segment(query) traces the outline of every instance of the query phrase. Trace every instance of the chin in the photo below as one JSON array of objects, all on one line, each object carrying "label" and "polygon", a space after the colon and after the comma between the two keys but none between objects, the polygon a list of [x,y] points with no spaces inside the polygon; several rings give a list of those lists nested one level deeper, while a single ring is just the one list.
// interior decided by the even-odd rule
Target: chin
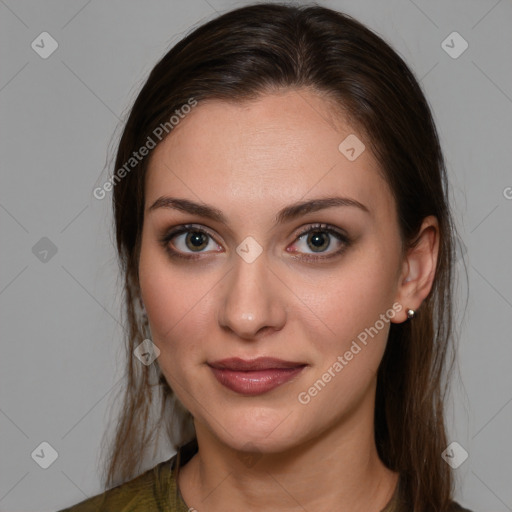
[{"label": "chin", "polygon": [[296,445],[296,441],[288,436],[281,438],[258,437],[254,432],[245,434],[241,432],[240,435],[233,436],[224,440],[226,444],[234,450],[245,453],[262,454],[274,454],[281,453],[290,449]]},{"label": "chin", "polygon": [[266,409],[260,409],[256,411],[233,414],[224,414],[222,423],[225,429],[216,424],[208,426],[222,442],[235,450],[244,452],[277,453],[293,448],[300,440],[298,434],[301,430],[299,425],[293,420],[294,414],[290,411],[283,410],[279,411],[270,411]]}]

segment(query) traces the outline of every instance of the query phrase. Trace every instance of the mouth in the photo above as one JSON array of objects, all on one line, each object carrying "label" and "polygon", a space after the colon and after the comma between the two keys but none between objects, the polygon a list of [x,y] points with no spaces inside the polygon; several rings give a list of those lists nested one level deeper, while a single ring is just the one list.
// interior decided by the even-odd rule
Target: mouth
[{"label": "mouth", "polygon": [[307,365],[306,363],[286,361],[274,358],[265,357],[261,357],[253,360],[245,360],[238,358],[225,359],[213,362],[208,364],[219,383],[231,390],[239,394],[252,396],[262,394],[270,391],[278,387],[287,382],[302,372]]}]

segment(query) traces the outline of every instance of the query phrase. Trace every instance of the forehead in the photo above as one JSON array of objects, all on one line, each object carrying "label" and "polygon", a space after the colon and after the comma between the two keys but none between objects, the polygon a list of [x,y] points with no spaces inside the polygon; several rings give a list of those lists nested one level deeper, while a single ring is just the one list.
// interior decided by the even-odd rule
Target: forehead
[{"label": "forehead", "polygon": [[[281,206],[298,200],[336,194],[353,198],[382,213],[394,208],[390,191],[379,173],[379,167],[362,134],[349,124],[340,112],[333,110],[332,103],[307,90],[291,90],[281,93],[264,95],[255,100],[237,103],[215,100],[200,103],[177,125],[166,139],[155,148],[149,164],[146,179],[146,206],[162,195],[169,194],[218,205],[224,210],[250,207],[275,211]],[[338,147],[345,140],[362,142],[366,147],[355,160],[350,160]]]}]

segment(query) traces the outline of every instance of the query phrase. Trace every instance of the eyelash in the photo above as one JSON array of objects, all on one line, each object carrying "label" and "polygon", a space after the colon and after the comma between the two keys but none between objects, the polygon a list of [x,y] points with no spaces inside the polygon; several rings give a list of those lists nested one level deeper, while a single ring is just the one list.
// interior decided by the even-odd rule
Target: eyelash
[{"label": "eyelash", "polygon": [[[294,256],[294,258],[313,261],[317,261],[330,259],[340,255],[346,250],[351,243],[350,238],[333,226],[326,224],[314,224],[306,228],[297,234],[294,243],[301,238],[313,232],[323,232],[332,235],[340,241],[344,246],[328,256],[313,256],[309,255],[300,257]],[[159,240],[162,245],[171,258],[177,258],[187,260],[196,260],[202,258],[201,253],[184,255],[182,252],[170,248],[169,244],[173,238],[181,234],[191,232],[204,234],[210,237],[213,241],[219,245],[212,234],[205,229],[195,225],[187,224],[165,233]]]}]

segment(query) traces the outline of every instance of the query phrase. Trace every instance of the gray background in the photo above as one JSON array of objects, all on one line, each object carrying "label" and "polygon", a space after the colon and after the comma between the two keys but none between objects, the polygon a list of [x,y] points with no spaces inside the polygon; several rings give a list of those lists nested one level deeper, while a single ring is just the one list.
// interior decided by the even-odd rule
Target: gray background
[{"label": "gray background", "polygon": [[[51,511],[82,500],[101,491],[97,469],[101,440],[116,393],[120,391],[122,330],[119,322],[120,290],[110,227],[110,194],[102,201],[95,199],[91,191],[106,180],[106,159],[112,152],[113,135],[151,68],[167,49],[192,28],[226,10],[249,3],[219,0],[161,1],[26,1],[0,0],[1,57],[0,86],[1,130],[1,161],[0,217],[2,233],[0,280],[0,308],[2,325],[0,411],[1,446],[0,511]],[[462,238],[461,253],[467,261],[469,300],[464,314],[466,289],[463,259],[458,262],[460,272],[458,325],[460,329],[459,367],[449,405],[450,441],[457,441],[470,455],[456,471],[458,500],[476,511],[512,511],[512,444],[510,440],[512,413],[512,290],[512,198],[511,145],[512,123],[512,3],[508,0],[450,1],[366,0],[319,2],[352,15],[384,37],[408,62],[423,86],[436,118],[450,175],[454,211]],[[43,30],[49,32],[60,46],[51,56],[43,60],[30,46]],[[48,469],[42,469],[30,456],[44,440],[54,448],[59,456]],[[440,45],[455,30],[470,44],[467,50],[455,60]],[[56,254],[39,252],[48,244],[47,237],[57,249]],[[173,454],[162,452],[155,457],[154,464]]]}]

